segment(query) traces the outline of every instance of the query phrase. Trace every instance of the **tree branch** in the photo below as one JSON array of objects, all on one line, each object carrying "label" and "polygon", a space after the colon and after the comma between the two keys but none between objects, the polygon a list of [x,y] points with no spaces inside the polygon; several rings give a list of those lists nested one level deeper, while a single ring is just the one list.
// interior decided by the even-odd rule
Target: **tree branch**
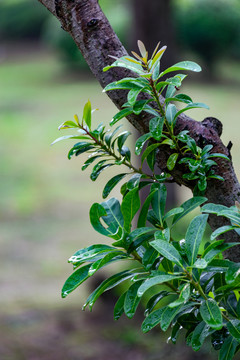
[{"label": "tree branch", "polygon": [[[52,14],[58,18],[63,29],[70,33],[82,53],[92,72],[103,87],[112,82],[124,77],[133,76],[131,72],[121,68],[113,68],[106,72],[101,71],[104,67],[112,62],[110,55],[117,57],[125,56],[127,52],[117,37],[100,7],[97,0],[39,0]],[[224,182],[219,181],[214,179],[208,182],[208,187],[206,193],[209,202],[230,206],[234,205],[236,200],[240,201],[240,186],[235,173],[232,162],[221,159],[216,160],[218,165],[216,172],[224,178]],[[213,144],[213,151],[229,155],[229,150],[223,144],[220,138],[221,132],[221,124],[217,119],[208,118],[201,122],[197,122],[182,113],[178,118],[175,130],[177,133],[183,130],[189,130],[190,136],[194,138],[198,145],[202,147],[208,144]],[[148,126],[150,115],[143,112],[140,116],[131,115],[127,118],[140,133],[145,133],[149,131]],[[184,180],[182,176],[184,172],[184,167],[177,166],[171,174],[178,185],[185,185],[193,190],[193,184]],[[107,93],[110,98],[119,109],[126,101],[126,91],[112,91]],[[158,153],[157,163],[162,172],[166,167],[166,162],[169,155],[169,148],[166,147]],[[225,219],[211,215],[209,223],[213,230],[220,226],[224,225]],[[234,247],[234,250],[230,249],[226,255],[234,261],[239,261],[240,257],[240,248]],[[228,241],[240,241],[236,232],[225,233],[225,239]]]}]

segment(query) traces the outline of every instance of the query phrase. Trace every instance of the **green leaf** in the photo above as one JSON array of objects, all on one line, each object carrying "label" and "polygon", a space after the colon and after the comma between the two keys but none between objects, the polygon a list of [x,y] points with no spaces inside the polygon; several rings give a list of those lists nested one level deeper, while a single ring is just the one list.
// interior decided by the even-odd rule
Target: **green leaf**
[{"label": "green leaf", "polygon": [[113,189],[127,174],[128,173],[123,173],[115,176],[108,181],[103,190],[102,197],[105,199],[110,193]]},{"label": "green leaf", "polygon": [[[92,206],[90,210],[90,221],[94,229],[103,235],[111,237],[116,240],[120,238],[122,234],[119,234],[119,227],[121,230],[123,223],[123,218],[120,207],[119,200],[112,198],[107,201],[101,204],[95,203]],[[101,216],[105,222],[110,227],[105,228],[100,221]]]},{"label": "green leaf", "polygon": [[[51,145],[53,145],[58,142],[64,140],[69,139],[73,139],[88,140],[88,137],[84,135],[67,135],[60,137],[56,139],[56,140],[51,143]],[[89,144],[88,142],[87,144]]]},{"label": "green leaf", "polygon": [[136,101],[133,106],[133,113],[137,115],[139,115],[144,109],[145,111],[145,108],[147,104],[150,100],[138,100],[140,101]]},{"label": "green leaf", "polygon": [[150,244],[154,249],[158,251],[161,255],[165,257],[169,260],[173,262],[179,266],[182,267],[182,259],[180,254],[179,253],[171,243],[167,243],[169,242],[163,240],[157,239],[158,240],[151,241]]},{"label": "green leaf", "polygon": [[240,226],[240,214],[236,211],[229,209],[227,210],[223,210],[218,213],[218,216],[222,216],[226,217],[232,221],[232,225],[236,225]]},{"label": "green leaf", "polygon": [[154,172],[154,168],[156,163],[156,151],[153,151],[149,153],[146,159],[148,165],[152,172]]},{"label": "green leaf", "polygon": [[214,204],[210,203],[209,204],[205,204],[201,209],[202,212],[204,212],[216,214],[220,213],[223,210],[229,209],[226,206],[218,204]]},{"label": "green leaf", "polygon": [[207,267],[208,263],[205,259],[202,258],[200,259],[201,258],[197,259],[193,265],[192,266],[193,268],[204,269]]},{"label": "green leaf", "polygon": [[180,293],[179,298],[173,302],[171,302],[168,306],[168,307],[173,308],[182,304],[186,303],[188,300],[191,294],[190,293],[190,285],[188,282],[183,288]]},{"label": "green leaf", "polygon": [[66,281],[62,289],[62,294],[61,292],[62,298],[64,298],[68,295],[74,290],[81,284],[86,280],[89,278],[88,272],[91,265],[91,263],[80,268],[73,273]]},{"label": "green leaf", "polygon": [[208,325],[203,321],[196,326],[196,327],[193,332],[191,343],[191,345],[194,351],[199,351],[204,341],[209,334],[209,325]]},{"label": "green leaf", "polygon": [[156,305],[165,297],[169,295],[169,292],[164,290],[162,291],[161,291],[157,294],[156,294],[150,298],[146,306],[146,309],[144,313],[147,316],[151,313]]},{"label": "green leaf", "polygon": [[230,320],[227,324],[227,326],[228,330],[233,337],[239,342],[240,342],[240,321],[236,319],[232,320]]},{"label": "green leaf", "polygon": [[83,112],[83,119],[90,130],[91,128],[91,104],[89,100],[87,100],[89,101],[85,104]]},{"label": "green leaf", "polygon": [[186,252],[188,259],[190,265],[193,265],[197,257],[200,245],[201,242],[203,237],[207,222],[208,216],[209,215],[199,215],[192,220],[187,230],[186,236],[186,240],[185,244]]},{"label": "green leaf", "polygon": [[[240,271],[240,263],[236,263],[230,262],[228,271],[227,272],[225,278],[227,284],[231,284],[235,282],[238,277],[239,279]],[[239,243],[235,243],[235,244],[239,246]]]},{"label": "green leaf", "polygon": [[212,328],[217,330],[221,329],[223,325],[222,320],[222,316],[220,308],[218,306],[216,301],[212,299],[208,299],[210,300],[204,300],[201,305],[200,308],[200,313],[202,317],[206,324],[207,324]]},{"label": "green leaf", "polygon": [[162,132],[164,123],[164,117],[155,117],[151,119],[149,123],[149,129],[151,134],[154,139],[159,141],[160,140],[162,136]]},{"label": "green leaf", "polygon": [[151,247],[145,251],[142,261],[143,264],[146,269],[146,270],[150,270],[158,257],[159,256],[157,251]]},{"label": "green leaf", "polygon": [[144,282],[140,287],[138,291],[138,296],[141,297],[147,290],[156,285],[159,285],[166,282],[176,279],[180,279],[184,276],[179,275],[169,274],[164,273],[166,272],[156,271],[154,272],[154,276],[144,281]]},{"label": "green leaf", "polygon": [[118,320],[124,312],[124,303],[126,295],[126,292],[122,294],[119,298],[115,305],[114,310],[114,320]]},{"label": "green leaf", "polygon": [[134,105],[136,103],[137,99],[137,98],[139,94],[142,90],[142,88],[139,88],[135,89],[131,89],[128,93],[128,101],[130,105]]},{"label": "green leaf", "polygon": [[183,102],[188,104],[193,102],[192,101],[192,100],[188,95],[184,94],[178,94],[171,100],[176,101]]},{"label": "green leaf", "polygon": [[203,197],[193,197],[185,202],[181,205],[179,206],[184,209],[181,213],[174,216],[173,220],[172,225],[176,224],[180,219],[200,205],[207,201],[207,198]]},{"label": "green leaf", "polygon": [[209,108],[206,104],[202,103],[192,103],[190,104],[189,104],[184,108],[180,110],[175,114],[174,119],[174,120],[182,113],[188,110],[195,108],[204,108],[209,110]]},{"label": "green leaf", "polygon": [[128,90],[133,89],[138,89],[143,87],[143,85],[142,84],[138,82],[136,78],[125,78],[118,81],[114,82],[111,83],[106,86],[103,91],[104,92],[112,90],[124,89]]},{"label": "green leaf", "polygon": [[141,151],[142,151],[143,147],[147,140],[148,140],[152,137],[151,133],[147,133],[138,138],[137,142],[136,140],[135,149],[135,153],[136,155],[140,155]]},{"label": "green leaf", "polygon": [[174,120],[176,116],[177,112],[177,109],[175,105],[173,104],[169,104],[167,107],[166,114],[166,118],[168,122],[170,125],[174,124]]},{"label": "green leaf", "polygon": [[178,214],[182,213],[185,210],[181,207],[178,207],[174,208],[170,210],[164,215],[163,220],[164,221],[170,217],[171,217]]},{"label": "green leaf", "polygon": [[[166,186],[163,184],[158,184],[158,191],[154,193],[153,197],[151,202],[153,210],[157,218],[160,222],[162,225],[162,220],[164,216],[165,208],[166,204],[167,192]],[[155,184],[153,187],[154,188]]]},{"label": "green leaf", "polygon": [[142,281],[138,281],[131,285],[126,294],[126,295],[124,303],[124,311],[127,317],[131,319],[134,315],[136,311],[138,305],[141,299],[139,298],[137,294],[138,290],[142,283]]},{"label": "green leaf", "polygon": [[172,321],[175,317],[181,310],[184,305],[182,304],[178,306],[173,308],[167,307],[164,310],[161,317],[160,324],[162,330],[165,331],[167,330],[170,325]]},{"label": "green leaf", "polygon": [[82,264],[87,261],[91,262],[103,257],[108,253],[117,249],[115,248],[107,245],[101,244],[95,244],[97,245],[92,245],[88,247],[81,249],[76,252],[69,258],[68,262],[74,264],[72,265],[78,266]]},{"label": "green leaf", "polygon": [[211,240],[214,240],[215,239],[220,235],[228,231],[233,230],[237,227],[229,225],[224,225],[226,226],[223,226],[215,230],[211,235]]},{"label": "green leaf", "polygon": [[158,309],[149,314],[143,322],[141,327],[144,334],[145,333],[149,331],[153,328],[160,323],[161,317],[163,312],[165,308],[160,308],[162,309]]},{"label": "green leaf", "polygon": [[170,335],[170,339],[174,345],[175,343],[176,345],[177,338],[179,333],[181,329],[181,327],[180,323],[176,322],[174,326],[172,328],[171,337]]},{"label": "green leaf", "polygon": [[167,161],[167,167],[169,171],[173,170],[174,166],[175,167],[179,154],[178,153],[174,153],[170,155]]},{"label": "green leaf", "polygon": [[120,152],[124,144],[127,139],[131,134],[129,131],[124,131],[124,132],[120,134],[117,138],[117,141],[119,150]]},{"label": "green leaf", "polygon": [[103,155],[95,155],[97,156],[92,156],[85,161],[83,166],[82,167],[82,171],[83,171],[96,160],[102,156]]},{"label": "green leaf", "polygon": [[154,188],[156,189],[151,190],[150,194],[147,197],[143,205],[139,215],[138,220],[137,226],[138,228],[143,227],[147,226],[146,225],[148,211],[153,197],[156,192],[158,192],[158,189]]},{"label": "green leaf", "polygon": [[133,218],[139,209],[140,207],[140,200],[138,190],[139,189],[135,188],[134,189],[128,192],[124,198],[121,205],[121,210],[123,215],[124,221],[124,227],[127,232],[130,232],[131,228],[131,225]]},{"label": "green leaf", "polygon": [[63,122],[58,128],[59,130],[67,128],[78,128],[79,126],[78,124],[72,121],[65,121],[67,122]]},{"label": "green leaf", "polygon": [[89,270],[89,275],[91,276],[97,271],[104,266],[105,266],[108,264],[114,262],[112,261],[116,261],[129,258],[129,256],[125,253],[119,250],[115,251],[112,251],[100,259],[94,262],[91,266]]},{"label": "green leaf", "polygon": [[95,290],[93,293],[91,293],[83,307],[84,310],[88,305],[90,310],[91,311],[94,304],[101,294],[111,289],[126,280],[132,277],[133,277],[133,272],[128,270],[126,270],[119,273],[115,274],[102,282]]},{"label": "green leaf", "polygon": [[[101,174],[103,170],[107,169],[107,168],[112,166],[115,164],[107,164],[100,166],[100,163],[99,163],[95,165],[90,176],[90,178],[92,181],[96,181],[96,180],[100,174]],[[103,163],[103,161],[105,162],[106,160],[102,160]]]},{"label": "green leaf", "polygon": [[155,143],[150,145],[149,145],[143,153],[141,159],[141,165],[142,165],[144,161],[152,151],[153,151],[158,147],[159,147],[160,144],[159,143]]},{"label": "green leaf", "polygon": [[133,110],[129,109],[130,108],[126,108],[121,110],[115,115],[114,116],[112,120],[111,119],[110,125],[112,126],[117,123],[117,122],[123,118],[128,116],[128,115],[132,114]]},{"label": "green leaf", "polygon": [[130,191],[131,190],[135,188],[138,188],[139,186],[140,180],[142,176],[142,174],[137,173],[133,175],[127,183],[127,187]]},{"label": "green leaf", "polygon": [[208,158],[212,158],[216,157],[224,159],[228,161],[230,161],[229,157],[227,155],[220,153],[212,153],[208,155]]},{"label": "green leaf", "polygon": [[219,356],[219,360],[232,360],[234,356],[236,348],[237,348],[238,344],[238,343],[235,339],[230,336],[226,338],[223,345],[220,350]]},{"label": "green leaf", "polygon": [[161,73],[159,77],[161,77],[170,72],[177,71],[187,70],[188,71],[200,72],[201,71],[201,67],[196,63],[191,61],[184,61],[182,62],[176,63],[176,64],[168,68],[164,71]]},{"label": "green leaf", "polygon": [[104,72],[114,67],[122,67],[132,71],[140,75],[143,75],[144,73],[143,68],[142,70],[141,64],[134,59],[129,56],[125,56],[118,59],[113,63],[110,65],[103,68],[103,70]]}]

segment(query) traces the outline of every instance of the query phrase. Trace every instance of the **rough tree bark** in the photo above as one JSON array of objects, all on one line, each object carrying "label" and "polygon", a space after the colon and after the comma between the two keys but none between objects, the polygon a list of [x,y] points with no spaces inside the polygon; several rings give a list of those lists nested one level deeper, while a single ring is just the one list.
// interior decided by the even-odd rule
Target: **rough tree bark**
[{"label": "rough tree bark", "polygon": [[[112,61],[109,55],[120,57],[126,55],[126,51],[120,42],[102,11],[97,0],[38,0],[52,12],[59,20],[63,29],[70,33],[82,53],[92,72],[104,88],[108,83],[127,76],[133,76],[130,72],[119,68],[115,68],[105,72],[102,71],[103,67],[110,64]],[[215,172],[223,177],[225,181],[212,180],[208,182],[206,196],[210,202],[230,206],[234,205],[235,201],[240,201],[240,185],[237,179],[232,163],[222,159],[215,160],[219,164]],[[212,144],[214,152],[230,155],[227,147],[225,147],[220,138],[222,130],[222,126],[219,120],[212,118],[205,119],[201,122],[197,122],[182,113],[178,118],[176,126],[176,132],[183,130],[189,130],[190,135],[194,138],[198,145]],[[149,115],[144,113],[140,116],[128,115],[128,119],[137,130],[141,133],[148,132]],[[192,183],[187,181],[182,178],[184,171],[184,167],[177,167],[171,174],[175,182],[180,185],[184,185],[192,189]],[[126,99],[126,93],[119,91],[112,91],[107,94],[117,107],[121,108]],[[157,162],[160,172],[166,168],[166,160],[169,155],[169,148],[161,150],[158,155]],[[213,230],[227,223],[224,218],[214,216],[210,216],[209,223]],[[240,247],[234,247],[234,250],[229,250],[226,256],[235,262],[240,260]],[[226,241],[240,241],[239,237],[236,232],[229,232],[225,234]]]}]

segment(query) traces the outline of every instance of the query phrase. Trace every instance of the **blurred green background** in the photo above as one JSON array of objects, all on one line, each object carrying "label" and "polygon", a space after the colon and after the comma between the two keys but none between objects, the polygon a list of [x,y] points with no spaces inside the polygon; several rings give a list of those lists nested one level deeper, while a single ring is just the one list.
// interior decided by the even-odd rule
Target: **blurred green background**
[{"label": "blurred green background", "polygon": [[[83,314],[80,310],[88,291],[83,287],[64,300],[60,298],[61,286],[72,270],[67,260],[77,249],[94,242],[107,242],[93,231],[88,220],[88,212],[92,202],[101,201],[101,191],[106,180],[100,176],[96,184],[89,179],[87,171],[81,174],[81,158],[68,160],[66,154],[71,144],[62,142],[51,147],[51,142],[60,136],[57,127],[64,121],[72,119],[75,113],[81,115],[84,104],[89,98],[94,108],[99,108],[94,117],[96,122],[103,121],[107,124],[116,111],[89,71],[76,47],[54,18],[35,0],[1,0],[0,7],[0,169],[0,217],[1,227],[0,236],[1,250],[0,254],[1,268],[0,359],[52,359],[107,359],[164,359],[167,353],[170,360],[180,359],[189,360],[210,356],[208,345],[199,356],[184,347],[165,346],[167,336],[155,331],[147,335],[141,335],[139,327],[140,312],[134,321],[121,321],[119,326],[113,323],[112,317],[113,301],[107,297],[95,309],[92,314]],[[199,110],[188,114],[200,121],[207,116],[214,116],[222,121],[224,129],[222,138],[225,145],[231,140],[233,144],[232,154],[236,172],[240,174],[238,158],[240,151],[239,135],[240,57],[240,6],[237,0],[206,1],[176,0],[172,2],[171,14],[174,24],[177,61],[186,59],[198,61],[203,68],[203,74],[187,81],[184,90],[196,101],[208,103],[211,111]],[[134,9],[128,1],[101,0],[101,4],[114,28],[128,49],[132,46],[132,20],[134,16]],[[179,203],[189,196],[189,192],[178,188],[177,197]],[[178,231],[183,234],[185,223]]]}]

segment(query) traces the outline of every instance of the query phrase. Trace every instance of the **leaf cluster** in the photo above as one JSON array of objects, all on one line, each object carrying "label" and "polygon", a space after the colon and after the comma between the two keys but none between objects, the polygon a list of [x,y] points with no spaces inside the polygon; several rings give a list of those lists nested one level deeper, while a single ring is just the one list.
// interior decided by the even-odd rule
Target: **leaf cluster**
[{"label": "leaf cluster", "polygon": [[[135,154],[141,156],[141,164],[139,168],[131,163],[131,152],[125,143],[130,134],[127,130],[120,132],[120,126],[112,130],[107,130],[101,123],[96,129],[92,129],[92,109],[89,100],[85,105],[81,122],[76,115],[73,121],[65,121],[59,129],[75,128],[79,135],[68,135],[55,140],[74,139],[79,141],[70,150],[68,154],[69,159],[74,155],[89,154],[82,167],[82,171],[93,165],[90,177],[94,182],[102,171],[113,165],[124,165],[127,170],[116,175],[108,180],[103,190],[102,197],[106,199],[114,187],[121,182],[121,201],[115,198],[110,198],[100,203],[94,203],[90,210],[90,221],[94,229],[108,240],[108,244],[97,244],[78,250],[69,260],[74,270],[63,286],[62,294],[64,298],[97,272],[109,265],[117,262],[121,262],[121,270],[107,278],[89,295],[83,307],[91,310],[96,301],[104,292],[124,283],[124,289],[114,307],[114,319],[119,319],[124,312],[129,319],[133,317],[140,303],[145,304],[145,318],[142,324],[142,331],[147,332],[159,325],[162,331],[171,331],[170,339],[174,345],[181,330],[185,332],[186,343],[196,351],[200,349],[206,338],[210,338],[213,348],[219,350],[219,360],[231,360],[240,348],[240,264],[224,259],[224,251],[239,244],[233,242],[225,243],[221,238],[222,233],[232,230],[240,233],[240,204],[230,208],[220,205],[207,203],[207,198],[203,196],[208,182],[213,178],[223,181],[214,171],[218,164],[212,158],[228,159],[225,155],[212,152],[212,144],[200,148],[185,130],[178,134],[174,131],[177,118],[181,113],[195,107],[207,107],[203,104],[193,103],[189,95],[176,93],[186,75],[180,74],[163,80],[163,76],[173,71],[200,71],[200,67],[192,62],[181,62],[163,71],[160,68],[160,60],[166,48],[158,45],[150,59],[143,43],[138,42],[140,55],[133,53],[134,58],[128,56],[114,61],[105,71],[117,65],[131,70],[138,76],[123,79],[108,85],[104,91],[120,89],[128,90],[127,101],[122,110],[113,117],[111,125],[132,113],[139,115],[144,111],[152,115],[149,125],[149,132],[137,139],[135,146]],[[165,182],[171,181],[171,173],[176,166],[185,166],[184,180],[195,181],[194,196],[182,204],[167,211],[166,206],[167,192]],[[166,172],[159,174],[155,172],[155,158],[162,145],[169,145],[170,152]],[[205,234],[209,214],[226,217],[231,223],[214,231],[208,240]],[[175,238],[174,231],[180,221],[200,205],[201,213],[192,219],[182,240]],[[188,105],[179,111],[173,102],[181,102]],[[147,190],[147,197],[143,201],[140,196],[142,189]],[[160,103],[160,95],[165,91],[165,103]],[[148,163],[149,173],[143,170],[144,160]],[[140,93],[145,93],[147,98],[140,98]]]}]

